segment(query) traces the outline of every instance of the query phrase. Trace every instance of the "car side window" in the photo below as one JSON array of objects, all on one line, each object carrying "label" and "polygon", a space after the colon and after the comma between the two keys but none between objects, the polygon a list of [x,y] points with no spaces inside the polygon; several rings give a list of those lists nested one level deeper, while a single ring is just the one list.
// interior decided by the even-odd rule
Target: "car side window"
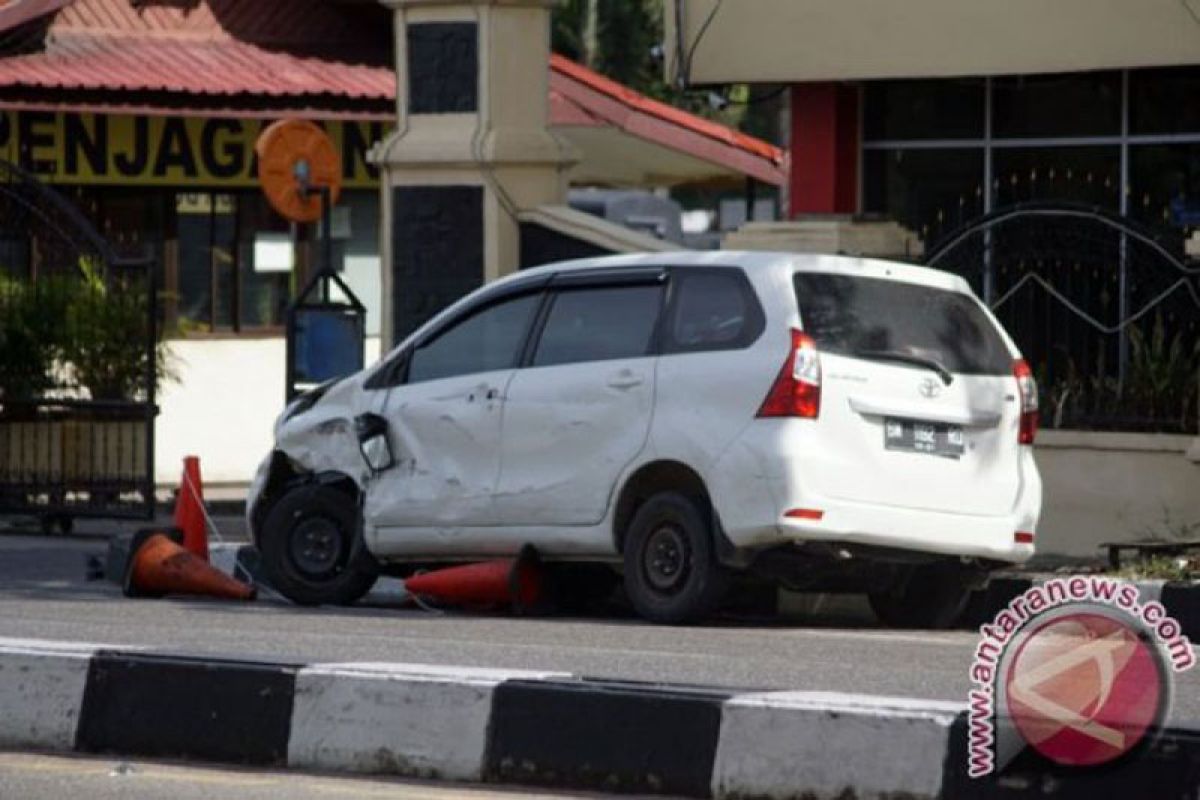
[{"label": "car side window", "polygon": [[674,273],[673,308],[669,328],[668,347],[677,352],[731,349],[740,348],[754,341],[762,329],[762,312],[743,276],[730,269],[719,270],[693,271],[680,269]]},{"label": "car side window", "polygon": [[651,353],[660,310],[663,288],[657,285],[646,285],[585,288],[561,291],[555,298],[545,323],[532,363],[534,367],[644,356]]},{"label": "car side window", "polygon": [[515,367],[528,329],[542,295],[528,294],[489,306],[446,329],[434,338],[413,350],[408,368],[408,383],[412,383]]}]

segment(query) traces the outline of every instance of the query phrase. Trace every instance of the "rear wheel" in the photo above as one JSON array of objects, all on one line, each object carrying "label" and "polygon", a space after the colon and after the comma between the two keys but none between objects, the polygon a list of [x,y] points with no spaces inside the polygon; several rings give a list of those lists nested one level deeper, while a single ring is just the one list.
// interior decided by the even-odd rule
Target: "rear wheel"
[{"label": "rear wheel", "polygon": [[367,593],[376,581],[378,571],[369,555],[363,549],[356,505],[351,497],[331,487],[316,484],[297,487],[284,494],[268,513],[264,521],[260,540],[263,570],[274,588],[290,600],[302,605],[351,604]]},{"label": "rear wheel", "polygon": [[715,560],[710,516],[696,500],[674,492],[655,494],[639,508],[631,522],[625,539],[624,554],[624,580],[627,594],[636,611],[644,618],[659,623],[680,624],[698,621],[710,613],[724,595],[729,575]]},{"label": "rear wheel", "polygon": [[968,574],[952,565],[938,564],[915,567],[889,591],[869,593],[870,605],[879,619],[890,627],[942,629],[953,626],[962,614],[969,598],[971,589]]}]

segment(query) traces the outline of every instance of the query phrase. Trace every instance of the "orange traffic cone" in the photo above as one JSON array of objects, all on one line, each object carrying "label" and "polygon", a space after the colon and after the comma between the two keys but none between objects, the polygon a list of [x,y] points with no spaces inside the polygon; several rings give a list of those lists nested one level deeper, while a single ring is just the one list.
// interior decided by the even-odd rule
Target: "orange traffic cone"
[{"label": "orange traffic cone", "polygon": [[136,535],[131,547],[131,553],[124,578],[124,594],[130,597],[159,597],[169,594],[189,594],[239,600],[253,600],[257,596],[255,587],[229,577],[196,556],[174,541],[164,532],[153,530],[143,530]]},{"label": "orange traffic cone", "polygon": [[526,546],[517,559],[505,559],[446,568],[413,576],[404,581],[404,588],[411,594],[446,603],[472,606],[511,604],[519,611],[528,610],[542,598],[542,584],[536,553],[532,547]]},{"label": "orange traffic cone", "polygon": [[183,547],[197,557],[207,561],[209,557],[206,515],[204,509],[203,493],[198,456],[185,456],[184,461],[184,468],[174,513],[174,526],[183,531]]}]

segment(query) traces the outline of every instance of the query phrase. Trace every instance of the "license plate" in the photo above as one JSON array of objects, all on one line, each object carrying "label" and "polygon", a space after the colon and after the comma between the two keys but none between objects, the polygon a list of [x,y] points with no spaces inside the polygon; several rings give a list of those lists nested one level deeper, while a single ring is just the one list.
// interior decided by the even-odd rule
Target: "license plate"
[{"label": "license plate", "polygon": [[962,426],[923,422],[894,418],[884,418],[885,449],[921,453],[951,458],[959,458],[965,452],[965,441]]}]

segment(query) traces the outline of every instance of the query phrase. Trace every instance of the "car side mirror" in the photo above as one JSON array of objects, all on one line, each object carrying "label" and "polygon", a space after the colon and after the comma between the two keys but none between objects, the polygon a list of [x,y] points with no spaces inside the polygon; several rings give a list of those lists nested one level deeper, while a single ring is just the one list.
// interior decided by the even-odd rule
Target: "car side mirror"
[{"label": "car side mirror", "polygon": [[387,420],[381,416],[373,413],[366,413],[356,417],[355,424],[360,451],[365,462],[373,473],[380,473],[395,465],[395,459],[390,445],[389,428]]}]

